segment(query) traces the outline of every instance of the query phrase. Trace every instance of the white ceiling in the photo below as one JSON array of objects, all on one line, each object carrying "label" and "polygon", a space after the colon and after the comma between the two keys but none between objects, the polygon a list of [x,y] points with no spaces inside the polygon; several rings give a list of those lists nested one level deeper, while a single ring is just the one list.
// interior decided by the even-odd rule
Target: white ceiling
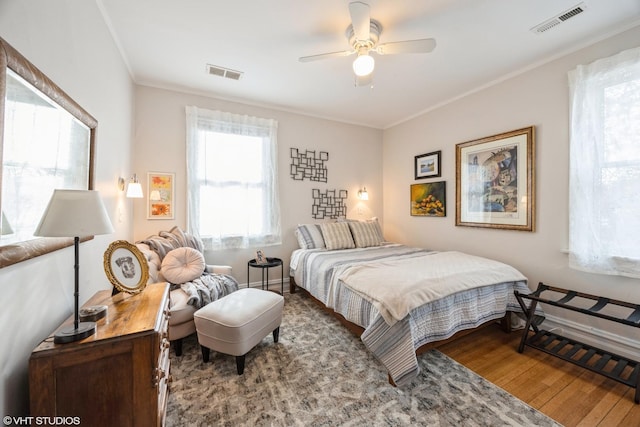
[{"label": "white ceiling", "polygon": [[[382,24],[380,43],[435,37],[438,45],[432,53],[377,56],[373,87],[355,87],[351,65],[353,56],[306,63],[298,62],[299,57],[350,49],[345,32],[350,23],[349,0],[97,0],[136,83],[183,91],[290,111],[383,129],[517,72],[631,27],[640,24],[640,0],[461,0],[360,0],[370,5],[371,17]],[[584,12],[541,34],[535,34],[529,29],[581,3],[587,7]],[[209,75],[206,71],[207,63],[244,72],[239,81]]]}]

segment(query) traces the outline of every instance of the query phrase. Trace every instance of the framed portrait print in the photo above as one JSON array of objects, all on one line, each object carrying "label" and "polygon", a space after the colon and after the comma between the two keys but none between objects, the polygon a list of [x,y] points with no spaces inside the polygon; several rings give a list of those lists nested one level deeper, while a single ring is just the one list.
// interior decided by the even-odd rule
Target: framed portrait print
[{"label": "framed portrait print", "polygon": [[462,143],[456,145],[456,225],[528,231],[535,231],[535,158],[535,137],[534,126]]},{"label": "framed portrait print", "polygon": [[124,240],[118,240],[111,243],[105,252],[103,258],[103,264],[105,272],[109,280],[115,288],[122,292],[126,292],[132,294],[136,294],[142,291],[146,286],[149,276],[149,271],[147,262],[141,251],[134,245]]},{"label": "framed portrait print", "polygon": [[414,171],[415,180],[419,179],[441,177],[441,171],[440,167],[441,161],[441,151],[434,152],[415,156]]},{"label": "framed portrait print", "polygon": [[147,178],[147,193],[148,197],[147,204],[147,219],[174,219],[175,211],[174,197],[175,187],[175,173],[149,172]]},{"label": "framed portrait print", "polygon": [[413,216],[421,216],[442,217],[446,217],[446,181],[420,184],[412,184],[410,190],[410,214]]}]

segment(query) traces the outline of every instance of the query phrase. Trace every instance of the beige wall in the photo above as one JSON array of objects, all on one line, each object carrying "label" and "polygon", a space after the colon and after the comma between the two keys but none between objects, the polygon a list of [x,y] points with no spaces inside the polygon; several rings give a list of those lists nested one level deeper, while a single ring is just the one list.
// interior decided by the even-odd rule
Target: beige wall
[{"label": "beige wall", "polygon": [[[288,262],[291,252],[298,247],[293,234],[297,223],[319,222],[311,217],[312,189],[348,189],[348,218],[382,217],[382,131],[374,129],[315,118],[277,110],[224,101],[213,98],[141,86],[136,88],[136,122],[134,154],[135,170],[144,181],[143,185],[146,195],[146,176],[149,171],[172,172],[176,174],[176,209],[175,220],[147,220],[145,200],[136,200],[134,207],[134,238],[138,240],[162,230],[168,230],[175,225],[186,227],[185,105],[189,105],[278,120],[278,153],[279,186],[283,240],[282,245],[262,248],[267,256],[281,257],[285,262],[284,277],[288,279]],[[327,183],[293,180],[290,176],[290,147],[305,150],[325,151],[329,153]],[[210,251],[205,254],[208,263],[231,265],[235,276],[241,284],[247,282],[247,260],[254,257],[255,248],[250,249]],[[370,195],[369,201],[363,202],[357,198],[357,190],[365,185]],[[258,270],[251,274],[251,282],[259,281],[260,276]],[[281,272],[277,269],[270,274],[270,280],[278,276]]]},{"label": "beige wall", "polygon": [[[130,148],[132,136],[133,102],[133,85],[126,68],[114,44],[95,3],[91,1],[2,0],[0,4],[0,36],[25,56],[98,120],[97,139],[96,189],[100,191],[116,231],[111,235],[98,237],[80,246],[80,299],[82,303],[100,289],[111,288],[103,271],[102,256],[110,241],[130,238],[132,206],[116,188],[117,176],[129,174]],[[74,248],[68,248],[0,270],[3,308],[0,312],[0,411],[1,415],[18,416],[28,414],[28,392],[27,369],[29,356],[33,348],[73,312]]]},{"label": "beige wall", "polygon": [[[576,66],[638,45],[640,26],[628,31],[509,79],[384,131],[384,212],[386,237],[403,243],[441,250],[458,250],[492,258],[514,265],[529,278],[530,287],[534,288],[541,282],[640,304],[640,281],[626,278],[601,276],[568,269],[568,214],[569,116],[567,72]],[[527,232],[461,227],[455,227],[456,190],[455,144],[525,127],[536,126],[536,232]],[[447,184],[447,218],[410,217],[409,212],[409,187],[414,181],[412,163],[414,156],[442,149],[442,178]],[[637,332],[610,322],[551,308],[547,312],[559,317],[563,325],[567,319],[577,322],[575,334],[589,333],[593,327],[602,336],[615,332],[610,346],[628,346],[637,352],[640,348]]]}]

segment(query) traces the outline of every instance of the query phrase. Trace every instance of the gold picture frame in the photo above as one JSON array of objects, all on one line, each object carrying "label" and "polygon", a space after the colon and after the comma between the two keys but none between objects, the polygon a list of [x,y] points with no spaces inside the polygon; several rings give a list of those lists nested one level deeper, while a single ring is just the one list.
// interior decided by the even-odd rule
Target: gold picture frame
[{"label": "gold picture frame", "polygon": [[135,294],[142,292],[146,286],[149,279],[149,268],[146,259],[140,250],[134,245],[124,240],[118,240],[111,243],[104,254],[104,259],[103,263],[105,272],[109,280],[118,291]]},{"label": "gold picture frame", "polygon": [[516,230],[534,232],[535,228],[535,128],[532,126],[462,143],[456,145],[456,226],[464,226]]}]

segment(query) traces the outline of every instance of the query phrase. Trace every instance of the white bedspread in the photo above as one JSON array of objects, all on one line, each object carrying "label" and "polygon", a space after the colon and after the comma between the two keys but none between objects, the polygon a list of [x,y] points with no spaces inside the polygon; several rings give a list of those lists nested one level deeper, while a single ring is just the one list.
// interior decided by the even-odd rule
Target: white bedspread
[{"label": "white bedspread", "polygon": [[338,277],[341,282],[371,302],[378,310],[388,324],[392,325],[406,317],[414,309],[425,304],[465,290],[506,282],[524,281],[528,280],[519,271],[508,265],[492,260],[458,252],[441,252],[427,254],[408,259],[386,260],[379,262],[351,266]]}]

